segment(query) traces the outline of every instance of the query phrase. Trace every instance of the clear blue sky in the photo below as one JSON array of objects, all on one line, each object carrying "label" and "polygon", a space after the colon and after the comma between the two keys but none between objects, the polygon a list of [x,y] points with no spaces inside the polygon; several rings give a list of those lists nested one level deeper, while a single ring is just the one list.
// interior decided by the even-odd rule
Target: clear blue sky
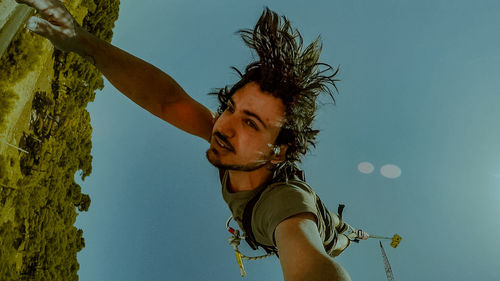
[{"label": "clear blue sky", "polygon": [[[122,0],[113,40],[114,44],[152,63],[174,77],[192,97],[214,110],[217,105],[216,99],[205,94],[213,89],[236,82],[237,76],[228,68],[233,65],[242,68],[252,60],[252,55],[235,33],[238,29],[253,27],[265,6],[287,16],[309,42],[320,34],[323,39],[322,61],[341,67],[337,106],[328,104],[319,109],[316,125],[321,130],[318,147],[302,161],[308,181],[331,209],[335,211],[339,203],[346,203],[344,217],[347,222],[374,234],[391,236],[396,232],[404,238],[397,249],[385,246],[396,280],[498,280],[500,240],[500,132],[498,128],[500,97],[500,1],[417,1],[391,0],[369,1],[312,0],[308,1],[266,1]],[[93,129],[93,174],[80,184],[93,200],[89,212],[80,214],[76,224],[84,230],[86,246],[78,256],[81,267],[79,273],[82,281],[115,280],[240,280],[239,272],[224,224],[230,213],[221,196],[217,172],[205,159],[206,142],[182,132],[140,108],[108,84],[89,107]],[[356,281],[386,281],[378,241],[370,240],[349,247],[338,259]],[[248,275],[243,280],[252,281],[283,280],[278,260],[273,257],[263,261],[245,262]],[[380,168],[386,164],[398,165],[403,173],[392,179],[382,176]],[[360,162],[371,162],[375,170],[367,175],[358,171]],[[241,248],[250,255],[248,247]]]}]

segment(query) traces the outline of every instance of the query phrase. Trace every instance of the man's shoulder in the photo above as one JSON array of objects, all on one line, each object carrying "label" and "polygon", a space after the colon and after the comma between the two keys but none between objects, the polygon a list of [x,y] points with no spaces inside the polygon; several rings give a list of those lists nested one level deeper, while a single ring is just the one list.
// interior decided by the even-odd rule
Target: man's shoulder
[{"label": "man's shoulder", "polygon": [[315,193],[311,186],[304,181],[298,180],[289,180],[286,182],[278,182],[270,184],[264,191],[262,195],[271,196],[276,196],[280,194],[293,193],[302,193],[311,195],[315,195]]},{"label": "man's shoulder", "polygon": [[306,182],[298,180],[290,180],[286,182],[278,182],[270,184],[262,193],[256,204],[257,209],[266,206],[275,210],[284,208],[285,209],[294,208],[293,205],[307,205],[311,206],[315,205],[316,195],[314,191]]},{"label": "man's shoulder", "polygon": [[274,240],[274,231],[279,223],[292,216],[303,213],[311,213],[317,216],[318,212],[316,204],[316,197],[314,192],[308,184],[299,180],[289,180],[286,182],[277,182],[269,185],[264,191],[253,209],[252,222],[252,226],[256,239],[261,243],[267,245],[275,245]]}]

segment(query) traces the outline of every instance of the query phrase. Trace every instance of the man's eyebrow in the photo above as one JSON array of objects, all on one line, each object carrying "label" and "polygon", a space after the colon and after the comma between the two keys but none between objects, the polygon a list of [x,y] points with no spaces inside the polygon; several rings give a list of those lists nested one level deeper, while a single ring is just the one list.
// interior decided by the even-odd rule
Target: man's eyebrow
[{"label": "man's eyebrow", "polygon": [[247,110],[243,110],[244,113],[257,119],[263,126],[263,127],[267,129],[267,126],[266,125],[258,115],[252,112]]},{"label": "man's eyebrow", "polygon": [[[243,110],[243,113],[252,117],[253,117],[259,121],[263,126],[263,127],[267,129],[267,125],[263,121],[257,114],[252,112],[248,110]],[[234,108],[236,108],[236,104],[235,103],[231,96],[229,99],[229,103],[233,105]]]}]

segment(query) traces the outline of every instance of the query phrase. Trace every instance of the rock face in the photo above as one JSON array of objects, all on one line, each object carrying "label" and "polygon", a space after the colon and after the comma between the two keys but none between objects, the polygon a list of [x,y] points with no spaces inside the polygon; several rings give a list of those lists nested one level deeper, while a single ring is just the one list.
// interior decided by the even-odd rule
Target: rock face
[{"label": "rock face", "polygon": [[[50,89],[50,82],[53,71],[52,70],[53,63],[51,58],[53,50],[53,46],[49,41],[37,36],[21,36],[20,32],[26,19],[31,15],[32,9],[25,5],[15,5],[8,19],[0,31],[0,45],[5,44],[5,52],[2,50],[4,56],[13,51],[7,48],[11,42],[15,44],[22,44],[17,47],[26,50],[26,46],[33,45],[37,45],[37,57],[28,67],[24,67],[25,71],[19,71],[20,67],[21,61],[16,61],[18,68],[17,72],[22,72],[14,75],[12,71],[7,65],[3,65],[6,61],[2,61],[2,66],[0,66],[0,91],[11,91],[15,96],[14,102],[11,107],[3,108],[0,112],[2,119],[0,126],[0,155],[3,155],[6,148],[6,143],[17,145],[19,136],[15,135],[15,127],[26,107],[30,108],[33,95],[36,90],[46,90]],[[0,15],[4,18],[6,12],[1,10]],[[16,3],[12,0],[6,1]]]},{"label": "rock face", "polygon": [[[0,281],[35,280],[51,280],[78,281],[78,266],[77,255],[85,246],[83,231],[74,225],[78,212],[88,211],[91,201],[90,195],[82,193],[82,186],[75,182],[75,175],[83,180],[92,173],[92,151],[90,116],[85,106],[95,98],[95,91],[105,86],[100,72],[92,65],[76,54],[56,51],[48,40],[27,30],[23,23],[31,14],[30,9],[23,5],[17,5],[14,0],[0,0],[0,42],[7,41],[8,47],[0,58],[0,254]],[[65,0],[65,4],[86,29],[106,40],[111,41],[113,26],[119,11],[119,0]],[[5,34],[14,34],[12,39],[4,39]],[[26,16],[18,14],[27,8]]]},{"label": "rock face", "polygon": [[16,7],[20,6],[13,0],[0,0],[0,30],[2,26],[3,27],[6,22],[11,14],[15,9]]},{"label": "rock face", "polygon": [[12,39],[21,26],[25,21],[28,17],[32,10],[32,9],[25,5],[18,5],[15,1],[11,0],[0,0],[0,58],[7,48]]}]

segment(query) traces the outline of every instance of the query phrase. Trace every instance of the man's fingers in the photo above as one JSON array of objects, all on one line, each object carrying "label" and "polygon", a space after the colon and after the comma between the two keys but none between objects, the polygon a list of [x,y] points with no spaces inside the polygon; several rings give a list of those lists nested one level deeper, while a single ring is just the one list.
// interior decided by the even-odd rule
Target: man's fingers
[{"label": "man's fingers", "polygon": [[58,28],[47,21],[41,18],[37,17],[30,17],[26,24],[26,27],[30,30],[49,39],[52,39],[53,35],[56,30],[54,29]]},{"label": "man's fingers", "polygon": [[21,4],[25,4],[34,8],[38,10],[38,11],[42,11],[45,10],[51,6],[53,6],[52,1],[48,0],[15,0],[16,2]]},{"label": "man's fingers", "polygon": [[34,8],[35,8],[42,17],[49,20],[55,17],[59,17],[61,14],[61,12],[65,11],[64,4],[59,0],[17,0],[15,1],[21,4],[25,4]]}]

